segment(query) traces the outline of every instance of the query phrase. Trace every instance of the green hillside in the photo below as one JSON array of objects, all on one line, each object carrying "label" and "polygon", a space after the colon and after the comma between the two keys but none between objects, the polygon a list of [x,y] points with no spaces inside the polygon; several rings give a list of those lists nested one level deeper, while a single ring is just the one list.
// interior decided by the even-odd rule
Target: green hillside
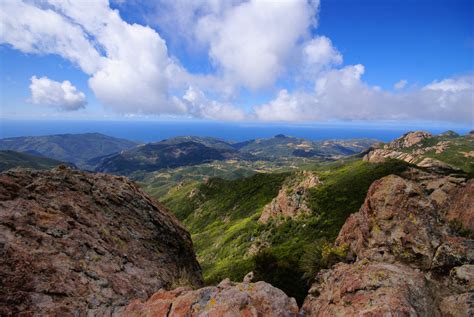
[{"label": "green hillside", "polygon": [[434,158],[459,168],[472,175],[474,175],[474,139],[471,135],[461,136],[449,134],[435,136],[423,140],[419,143],[411,147],[403,149],[402,151],[408,153],[412,153],[417,150],[422,149],[427,150],[422,155],[422,157],[427,157]]},{"label": "green hillside", "polygon": [[[404,171],[408,165],[400,161],[388,161],[377,165],[357,160],[347,162],[339,162],[322,165],[313,169],[323,183],[310,190],[308,203],[311,210],[311,214],[292,220],[275,219],[265,224],[258,222],[262,210],[278,193],[283,183],[296,176],[296,173],[259,173],[249,177],[233,180],[213,178],[203,183],[191,182],[174,187],[160,200],[172,210],[191,232],[198,258],[202,266],[205,278],[208,283],[215,283],[226,277],[239,281],[246,273],[253,270],[259,278],[266,280],[300,300],[305,296],[308,282],[304,279],[305,267],[301,261],[307,249],[314,249],[334,240],[339,230],[350,213],[357,211],[362,204],[370,184],[375,180],[386,175]],[[320,241],[320,245],[314,247],[314,241]]]},{"label": "green hillside", "polygon": [[0,171],[2,171],[17,167],[31,168],[36,169],[49,169],[64,163],[63,162],[48,158],[36,156],[25,153],[16,152],[7,150],[8,151],[0,151]]},{"label": "green hillside", "polygon": [[214,177],[218,177],[223,179],[232,180],[253,175],[257,173],[282,172],[292,171],[322,163],[321,159],[315,158],[291,157],[289,158],[281,158],[277,160],[268,161],[260,160],[255,161],[239,160],[230,160],[216,161],[189,166],[183,166],[175,168],[165,168],[152,172],[134,171],[128,176],[141,182],[148,192],[156,197],[161,197],[167,194],[169,190],[175,186],[182,186],[192,182],[201,182]]}]

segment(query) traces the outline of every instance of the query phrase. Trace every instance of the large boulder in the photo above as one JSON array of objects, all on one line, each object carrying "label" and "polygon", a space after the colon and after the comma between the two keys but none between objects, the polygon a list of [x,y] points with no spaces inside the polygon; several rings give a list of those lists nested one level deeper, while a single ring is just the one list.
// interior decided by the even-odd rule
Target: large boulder
[{"label": "large boulder", "polygon": [[301,316],[429,316],[437,316],[437,310],[432,298],[429,284],[422,273],[403,265],[362,261],[355,265],[339,263],[333,269],[320,272],[317,278],[317,283],[310,289],[310,293],[306,299],[301,310]]},{"label": "large boulder", "polygon": [[239,316],[258,317],[262,316],[275,317],[296,317],[298,314],[298,308],[295,299],[289,297],[282,291],[265,282],[249,283],[232,283],[226,279],[217,286],[206,287],[197,290],[193,290],[188,288],[179,288],[172,291],[160,291],[156,293],[147,301],[143,303],[138,300],[131,303],[121,317],[164,317],[171,316],[176,317],[194,316],[198,317],[211,316],[241,317]]},{"label": "large boulder", "polygon": [[[465,231],[471,230],[472,206],[474,202],[474,187],[471,182],[459,177],[445,176],[413,169],[402,177],[391,175],[374,182],[369,189],[366,199],[359,211],[349,217],[340,232],[336,242],[336,247],[344,247],[348,252],[347,260],[352,263],[339,263],[331,269],[320,272],[316,278],[301,312],[302,316],[470,316],[474,310],[473,292],[474,278],[474,242]],[[461,227],[453,224],[453,220],[461,221]]]},{"label": "large boulder", "polygon": [[0,174],[0,316],[20,315],[25,316],[106,316],[119,314],[130,301],[137,298],[146,299],[160,288],[170,288],[185,284],[195,286],[202,285],[201,270],[193,252],[190,235],[174,216],[162,206],[140,190],[136,184],[123,177],[81,172],[64,167],[60,167],[50,171],[12,170]]}]

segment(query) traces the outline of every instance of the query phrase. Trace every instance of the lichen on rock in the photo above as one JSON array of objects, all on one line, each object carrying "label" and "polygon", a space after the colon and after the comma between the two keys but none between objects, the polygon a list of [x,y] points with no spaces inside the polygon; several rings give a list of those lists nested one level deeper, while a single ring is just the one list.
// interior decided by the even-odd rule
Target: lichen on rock
[{"label": "lichen on rock", "polygon": [[202,283],[201,271],[193,251],[190,235],[174,216],[160,204],[141,191],[135,183],[123,177],[82,172],[64,167],[60,167],[49,171],[35,171],[23,169],[11,170],[0,174],[0,315],[45,316],[109,316],[120,313],[132,298],[146,299],[160,288],[170,288],[183,283],[199,287]]}]

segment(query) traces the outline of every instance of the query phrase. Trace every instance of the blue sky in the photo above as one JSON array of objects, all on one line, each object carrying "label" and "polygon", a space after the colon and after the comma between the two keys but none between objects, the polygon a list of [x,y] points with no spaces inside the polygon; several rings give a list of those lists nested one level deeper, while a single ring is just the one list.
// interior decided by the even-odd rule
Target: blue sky
[{"label": "blue sky", "polygon": [[[117,2],[97,1],[93,4],[79,1],[69,3],[27,2],[4,0],[0,20],[0,62],[1,116],[7,118],[188,118],[212,120],[263,121],[443,121],[473,126],[474,18],[474,4],[467,0],[419,1],[411,0],[361,1],[337,0],[277,2],[273,1],[206,1],[162,0],[153,4],[136,1]],[[100,26],[96,19],[106,22]]]}]

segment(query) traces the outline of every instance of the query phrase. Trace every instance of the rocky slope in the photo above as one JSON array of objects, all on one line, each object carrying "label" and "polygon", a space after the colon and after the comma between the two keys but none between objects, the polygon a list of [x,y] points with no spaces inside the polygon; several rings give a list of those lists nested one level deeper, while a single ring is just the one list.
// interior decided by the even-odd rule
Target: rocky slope
[{"label": "rocky slope", "polygon": [[473,235],[474,205],[474,181],[456,177],[439,175],[414,170],[403,177],[391,175],[374,182],[361,209],[347,220],[336,241],[336,246],[346,248],[348,263],[340,263],[328,270],[323,270],[318,274],[301,311],[303,316],[408,316],[472,316],[474,312],[474,240],[468,237]]},{"label": "rocky slope", "polygon": [[45,316],[107,316],[119,314],[131,299],[139,298],[145,299],[161,288],[171,288],[181,285],[199,286],[202,282],[200,268],[193,252],[190,236],[181,224],[162,206],[143,193],[136,184],[124,178],[101,174],[84,173],[61,166],[50,171],[12,170],[0,174],[0,316],[7,316]]},{"label": "rocky slope", "polygon": [[474,141],[470,135],[460,136],[451,130],[436,136],[424,131],[415,131],[409,132],[387,144],[380,144],[374,147],[364,156],[363,160],[375,163],[390,159],[397,159],[423,167],[435,169],[440,172],[444,172],[452,170],[463,170],[469,173],[474,173]]}]

